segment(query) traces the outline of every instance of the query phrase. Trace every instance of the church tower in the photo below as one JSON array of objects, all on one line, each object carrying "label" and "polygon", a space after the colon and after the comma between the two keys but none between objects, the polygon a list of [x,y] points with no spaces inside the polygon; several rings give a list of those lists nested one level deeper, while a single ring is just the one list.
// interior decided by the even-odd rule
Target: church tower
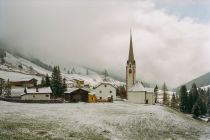
[{"label": "church tower", "polygon": [[126,99],[128,96],[128,91],[136,82],[136,64],[134,59],[133,46],[132,38],[132,34],[130,32],[130,43],[129,50],[129,54],[126,67]]}]

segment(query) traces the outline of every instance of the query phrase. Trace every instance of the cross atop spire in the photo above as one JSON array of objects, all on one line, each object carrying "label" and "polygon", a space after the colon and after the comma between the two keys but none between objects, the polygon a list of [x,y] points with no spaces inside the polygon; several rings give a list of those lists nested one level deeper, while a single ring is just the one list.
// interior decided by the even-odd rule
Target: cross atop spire
[{"label": "cross atop spire", "polygon": [[133,49],[132,35],[131,29],[130,31],[130,43],[129,54],[127,63],[131,62],[131,64],[135,64],[134,56]]}]

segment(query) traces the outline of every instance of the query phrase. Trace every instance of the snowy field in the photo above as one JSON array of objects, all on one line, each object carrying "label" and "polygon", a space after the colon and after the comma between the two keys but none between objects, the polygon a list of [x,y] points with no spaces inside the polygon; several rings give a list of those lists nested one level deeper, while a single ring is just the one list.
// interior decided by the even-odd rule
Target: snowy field
[{"label": "snowy field", "polygon": [[210,139],[210,124],[195,120],[185,115],[172,110],[171,109],[155,105],[147,105],[131,104],[123,102],[88,104],[84,103],[70,104],[31,104],[11,103],[0,101],[0,140],[11,140],[15,139],[22,140],[63,140],[110,140],[161,140],[168,139],[166,140],[187,139],[191,140],[198,139]]}]

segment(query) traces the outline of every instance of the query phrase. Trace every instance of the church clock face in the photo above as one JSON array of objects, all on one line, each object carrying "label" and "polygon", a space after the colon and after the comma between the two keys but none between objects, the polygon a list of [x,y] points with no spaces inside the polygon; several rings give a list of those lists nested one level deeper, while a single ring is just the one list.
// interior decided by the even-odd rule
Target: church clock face
[{"label": "church clock face", "polygon": [[132,69],[129,69],[129,73],[131,74],[132,73]]}]

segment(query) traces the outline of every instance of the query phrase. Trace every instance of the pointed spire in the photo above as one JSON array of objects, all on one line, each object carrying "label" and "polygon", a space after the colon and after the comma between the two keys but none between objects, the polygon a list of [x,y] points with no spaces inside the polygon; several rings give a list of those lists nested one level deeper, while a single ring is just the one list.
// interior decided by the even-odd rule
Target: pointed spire
[{"label": "pointed spire", "polygon": [[130,46],[129,50],[128,63],[131,62],[131,64],[135,64],[134,56],[133,49],[132,35],[131,28],[130,31]]}]

